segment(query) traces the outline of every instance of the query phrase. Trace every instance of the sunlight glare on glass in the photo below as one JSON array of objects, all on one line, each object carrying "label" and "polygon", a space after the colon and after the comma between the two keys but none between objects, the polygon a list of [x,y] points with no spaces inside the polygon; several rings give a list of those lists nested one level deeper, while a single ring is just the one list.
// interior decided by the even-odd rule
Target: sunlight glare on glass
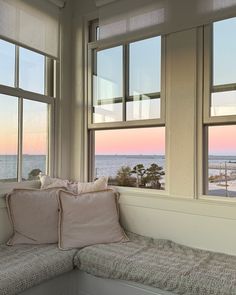
[{"label": "sunlight glare on glass", "polygon": [[236,115],[236,91],[227,91],[225,92],[216,92],[211,94],[211,116],[219,116]]},{"label": "sunlight glare on glass", "polygon": [[142,100],[132,101],[127,102],[127,120],[138,120],[153,119],[160,118],[160,99],[151,99],[146,97],[146,98]]}]

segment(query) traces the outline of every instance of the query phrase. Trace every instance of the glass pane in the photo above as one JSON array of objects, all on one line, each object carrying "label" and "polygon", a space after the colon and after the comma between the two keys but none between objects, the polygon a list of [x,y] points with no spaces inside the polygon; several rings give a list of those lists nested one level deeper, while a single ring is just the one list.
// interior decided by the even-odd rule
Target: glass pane
[{"label": "glass pane", "polygon": [[0,182],[7,181],[17,181],[17,161],[18,139],[18,98],[0,94]]},{"label": "glass pane", "polygon": [[110,185],[114,185],[159,189],[164,189],[165,183],[164,173],[165,169],[165,127],[154,127],[152,128],[146,128],[128,129],[95,131],[95,177],[108,176]]},{"label": "glass pane", "polygon": [[109,122],[122,121],[122,103],[117,103],[113,104],[104,104],[99,106],[95,106],[94,108],[93,121],[95,123]]},{"label": "glass pane", "polygon": [[236,82],[236,39],[234,36],[236,29],[236,18],[231,18],[226,20],[215,22],[213,26],[213,85],[218,85],[234,83]]},{"label": "glass pane", "polygon": [[229,197],[236,197],[236,136],[235,138],[236,130],[236,125],[228,125],[226,126],[216,126],[208,127],[208,194],[211,195]]},{"label": "glass pane", "polygon": [[19,87],[25,90],[26,90],[42,94],[46,93],[45,92],[45,81],[44,83],[45,75],[45,57],[42,55],[26,49],[22,48],[20,48],[19,55]]},{"label": "glass pane", "polygon": [[15,45],[12,44],[8,42],[1,40],[0,41],[0,84],[13,87],[15,82]]},{"label": "glass pane", "polygon": [[211,116],[219,116],[232,115],[236,115],[236,91],[227,91],[225,92],[220,92],[212,93],[211,98]]},{"label": "glass pane", "polygon": [[151,99],[147,97],[146,99],[128,102],[127,103],[127,120],[136,120],[149,119],[153,119],[160,118],[160,99]]},{"label": "glass pane", "polygon": [[38,179],[39,172],[46,172],[46,166],[48,150],[48,106],[46,103],[36,102],[37,101],[24,100],[23,105],[23,153],[22,174],[23,180],[27,180]]},{"label": "glass pane", "polygon": [[136,42],[130,44],[130,52],[129,75],[129,96],[144,94],[148,94],[153,93],[160,92],[161,72],[161,36],[152,38]]},{"label": "glass pane", "polygon": [[123,96],[123,83],[122,79],[123,75],[123,47],[121,46],[103,50],[97,52],[96,57],[97,64],[94,75],[93,87],[94,95],[94,102],[101,100],[114,98]]},{"label": "glass pane", "polygon": [[[119,46],[113,48],[102,50],[95,53],[95,60],[96,62],[93,77],[93,106],[100,108],[99,106],[106,104],[112,104],[115,98],[119,98],[123,97],[123,46]],[[122,117],[122,108],[112,107],[121,113],[111,117],[113,117],[113,121],[118,119],[114,119]],[[94,116],[95,124],[97,116]],[[108,108],[105,105],[104,109]]]}]

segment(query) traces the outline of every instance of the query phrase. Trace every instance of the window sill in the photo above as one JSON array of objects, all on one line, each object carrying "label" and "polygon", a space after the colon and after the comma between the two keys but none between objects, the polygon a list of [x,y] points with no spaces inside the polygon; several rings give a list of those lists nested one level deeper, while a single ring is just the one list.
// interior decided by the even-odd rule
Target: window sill
[{"label": "window sill", "polygon": [[198,200],[206,203],[212,203],[223,204],[230,205],[228,204],[235,205],[236,205],[236,197],[229,197],[215,196],[211,195],[213,196],[207,195],[203,195],[199,196]]},{"label": "window sill", "polygon": [[115,189],[121,194],[125,194],[135,196],[145,196],[143,195],[150,196],[168,196],[166,190],[151,189],[145,188],[127,187],[118,186],[114,186]]}]

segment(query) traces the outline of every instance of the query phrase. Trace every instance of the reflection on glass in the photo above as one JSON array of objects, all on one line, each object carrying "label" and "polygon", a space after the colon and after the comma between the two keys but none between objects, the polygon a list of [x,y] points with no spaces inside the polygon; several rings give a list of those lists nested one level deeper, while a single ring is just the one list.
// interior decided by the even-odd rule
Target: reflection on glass
[{"label": "reflection on glass", "polygon": [[165,183],[165,127],[153,127],[151,128],[119,129],[117,130],[103,130],[95,131],[95,177],[105,176],[109,177],[109,184],[113,185],[144,188],[159,189],[164,189]]},{"label": "reflection on glass", "polygon": [[123,97],[123,47],[121,46],[103,50],[96,52],[96,63],[94,71],[93,80],[93,104],[94,108],[93,121],[95,123],[107,122],[122,121],[122,107],[121,103],[115,103],[115,99]]},{"label": "reflection on glass", "polygon": [[0,182],[9,181],[17,181],[17,160],[18,138],[18,98],[0,94]]},{"label": "reflection on glass", "polygon": [[19,87],[25,90],[26,90],[42,94],[46,93],[45,92],[45,81],[44,83],[45,75],[45,57],[42,55],[26,49],[22,48],[20,48],[19,53]]},{"label": "reflection on glass", "polygon": [[232,18],[214,23],[213,28],[213,85],[220,85],[234,83],[236,82],[236,39],[234,38],[234,34],[236,30],[236,18]]},{"label": "reflection on glass", "polygon": [[97,106],[94,107],[93,120],[94,124],[95,123],[109,122],[122,121],[122,103],[116,103],[112,104],[105,104]]},{"label": "reflection on glass", "polygon": [[15,45],[12,44],[8,42],[1,40],[0,41],[0,84],[2,84],[8,86],[14,86],[15,78]]},{"label": "reflection on glass", "polygon": [[123,83],[122,79],[123,75],[123,50],[122,46],[112,48],[103,50],[97,52],[96,57],[97,64],[95,68],[95,72],[93,78],[93,99],[95,106],[97,103],[97,101],[115,98],[124,96],[122,95],[123,88]]},{"label": "reflection on glass", "polygon": [[127,102],[127,120],[134,120],[153,119],[160,118],[160,99],[151,99],[147,97],[145,99],[141,100]]},{"label": "reflection on glass", "polygon": [[224,126],[214,126],[208,127],[208,194],[210,195],[228,197],[236,197],[236,136],[235,138],[236,130],[236,125],[226,125]]},{"label": "reflection on glass", "polygon": [[22,174],[23,180],[29,180],[38,179],[39,172],[46,172],[46,166],[48,150],[48,107],[46,103],[36,102],[37,101],[24,100],[23,105],[23,151]]},{"label": "reflection on glass", "polygon": [[161,70],[161,37],[160,36],[136,42],[130,44],[130,53],[129,76],[129,96],[140,94],[148,94],[153,93],[160,92]]},{"label": "reflection on glass", "polygon": [[236,91],[227,91],[225,92],[220,92],[212,93],[211,98],[211,116],[221,116],[232,115],[236,115]]}]

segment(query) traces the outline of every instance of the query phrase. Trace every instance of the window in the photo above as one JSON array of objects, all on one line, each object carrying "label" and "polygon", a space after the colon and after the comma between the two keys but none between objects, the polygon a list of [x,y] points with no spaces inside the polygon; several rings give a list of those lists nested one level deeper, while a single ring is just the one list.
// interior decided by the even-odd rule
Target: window
[{"label": "window", "polygon": [[52,157],[49,153],[49,144],[52,133],[50,119],[54,104],[52,88],[54,60],[43,55],[2,40],[0,40],[0,182],[21,181],[38,179],[39,172],[49,173]]},{"label": "window", "polygon": [[145,39],[106,45],[105,41],[98,41],[96,36],[100,29],[93,23],[94,34],[89,35],[94,36],[89,45],[89,79],[88,90],[89,94],[88,107],[88,130],[90,134],[90,149],[93,153],[90,157],[90,178],[94,179],[103,176],[109,176],[109,184],[124,186],[144,188],[165,189],[165,130],[163,82],[161,75],[164,57],[162,51],[164,37],[157,36]]},{"label": "window", "polygon": [[89,114],[90,124],[112,122],[121,122],[157,119],[161,119],[161,112],[162,110],[160,93],[161,91],[161,36],[151,38],[122,45],[101,49],[96,48],[91,51],[92,57],[92,68],[93,76],[91,85],[92,91],[92,112],[91,117]]},{"label": "window", "polygon": [[207,55],[205,59],[211,61],[211,63],[206,64],[205,76],[205,92],[204,115],[204,125],[205,135],[204,146],[206,146],[205,153],[208,161],[205,161],[205,194],[217,196],[230,197],[236,197],[236,105],[236,42],[233,36],[236,29],[236,18],[233,18],[216,22],[211,26],[206,28],[206,38],[205,42]]},{"label": "window", "polygon": [[[109,183],[112,185],[147,188],[164,189],[165,185],[165,127],[150,127],[148,128],[127,129],[109,130],[99,130],[95,131],[95,177],[97,178],[105,175],[109,177]],[[142,139],[140,141],[140,134],[142,135]]]}]

